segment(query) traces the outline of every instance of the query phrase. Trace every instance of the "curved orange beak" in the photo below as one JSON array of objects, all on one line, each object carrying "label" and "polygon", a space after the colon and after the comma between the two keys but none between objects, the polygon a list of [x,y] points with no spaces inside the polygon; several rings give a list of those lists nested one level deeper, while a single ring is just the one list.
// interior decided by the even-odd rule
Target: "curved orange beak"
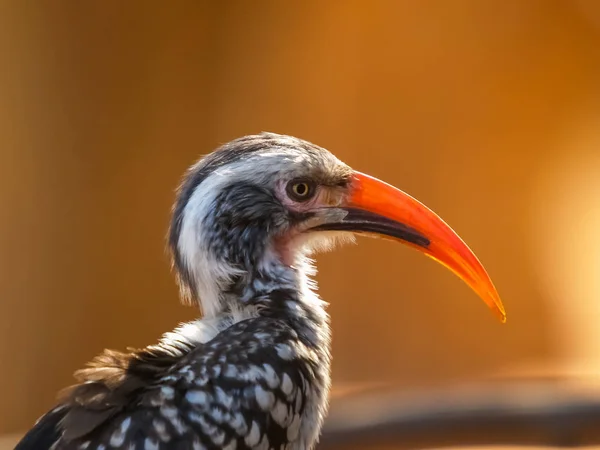
[{"label": "curved orange beak", "polygon": [[400,190],[382,181],[359,172],[354,172],[349,195],[343,207],[347,212],[346,216],[339,222],[320,225],[320,229],[352,231],[361,234],[373,234],[394,239],[412,247],[441,263],[463,280],[492,310],[502,323],[506,321],[506,313],[498,293],[482,264],[471,250],[455,232],[435,213],[417,200]]}]

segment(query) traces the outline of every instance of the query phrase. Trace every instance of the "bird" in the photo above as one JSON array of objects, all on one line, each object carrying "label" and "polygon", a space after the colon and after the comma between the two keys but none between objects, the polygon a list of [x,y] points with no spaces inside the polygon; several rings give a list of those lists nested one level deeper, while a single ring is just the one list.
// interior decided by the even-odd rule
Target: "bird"
[{"label": "bird", "polygon": [[167,238],[174,273],[183,303],[197,305],[200,317],[164,334],[155,344],[125,352],[106,350],[75,374],[76,383],[62,391],[56,404],[34,424],[18,444],[15,450],[104,450],[117,449],[140,450],[191,449],[264,450],[271,449],[310,450],[316,447],[329,407],[331,352],[331,332],[327,303],[316,294],[314,255],[366,235],[403,243],[436,260],[463,280],[490,308],[503,323],[506,319],[505,308],[485,268],[466,244],[437,214],[401,189],[353,169],[324,148],[298,137],[268,132],[238,137],[200,158],[185,173],[175,195]]}]

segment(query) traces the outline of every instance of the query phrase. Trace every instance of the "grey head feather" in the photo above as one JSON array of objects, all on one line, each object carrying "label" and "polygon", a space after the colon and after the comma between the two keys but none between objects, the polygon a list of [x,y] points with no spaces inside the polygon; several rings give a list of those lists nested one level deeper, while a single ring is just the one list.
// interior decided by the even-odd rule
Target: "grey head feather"
[{"label": "grey head feather", "polygon": [[[225,144],[199,160],[187,170],[177,191],[168,238],[173,266],[184,301],[191,302],[200,302],[197,281],[181,249],[181,236],[187,208],[195,192],[204,188],[203,183],[216,173],[226,173],[227,183],[220,185],[220,192],[205,192],[213,196],[209,215],[202,218],[201,228],[206,246],[203,250],[212,252],[214,257],[245,273],[255,266],[271,234],[285,221],[300,221],[308,217],[288,211],[276,198],[273,191],[273,178],[285,176],[300,170],[316,179],[323,184],[337,184],[348,176],[350,169],[326,150],[305,140],[285,135],[264,132],[259,134],[241,137]],[[243,173],[227,172],[230,167],[243,168]]]}]

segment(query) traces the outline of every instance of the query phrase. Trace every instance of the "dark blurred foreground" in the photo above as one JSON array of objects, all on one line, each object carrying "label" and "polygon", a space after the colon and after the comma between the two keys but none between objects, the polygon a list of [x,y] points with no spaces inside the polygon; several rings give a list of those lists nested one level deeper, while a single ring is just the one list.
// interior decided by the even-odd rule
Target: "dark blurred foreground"
[{"label": "dark blurred foreground", "polygon": [[521,380],[501,381],[450,389],[430,390],[409,395],[380,389],[342,397],[334,401],[319,448],[335,450],[365,448],[422,449],[458,447],[510,446],[516,448],[535,446],[556,447],[577,447],[600,446],[600,385],[585,387],[577,380],[551,379],[547,380]]}]

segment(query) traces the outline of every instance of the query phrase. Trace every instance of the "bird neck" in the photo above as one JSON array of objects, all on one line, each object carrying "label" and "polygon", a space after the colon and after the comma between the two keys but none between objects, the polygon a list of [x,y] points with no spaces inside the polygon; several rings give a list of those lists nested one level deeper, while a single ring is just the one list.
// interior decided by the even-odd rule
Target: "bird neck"
[{"label": "bird neck", "polygon": [[232,324],[248,318],[262,316],[284,321],[294,328],[307,345],[316,346],[328,346],[330,341],[329,318],[325,309],[326,303],[322,301],[316,293],[316,283],[309,277],[314,274],[314,269],[307,259],[299,255],[290,266],[276,257],[265,258],[255,269],[240,272],[227,283],[220,283],[219,298],[220,309],[218,316]]}]

